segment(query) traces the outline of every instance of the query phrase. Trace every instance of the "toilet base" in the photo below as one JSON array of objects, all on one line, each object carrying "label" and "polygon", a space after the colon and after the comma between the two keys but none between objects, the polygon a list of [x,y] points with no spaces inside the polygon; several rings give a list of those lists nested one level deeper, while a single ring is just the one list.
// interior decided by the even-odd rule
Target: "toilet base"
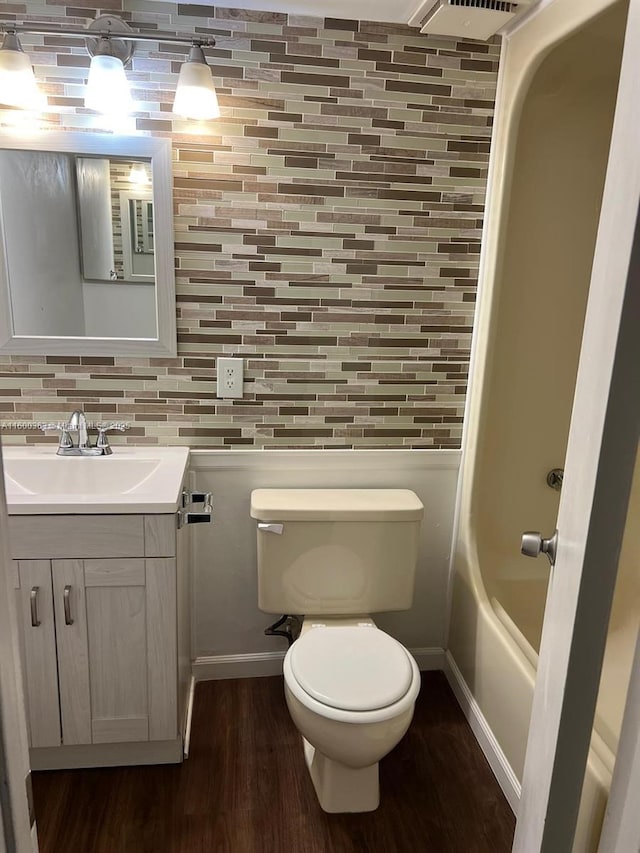
[{"label": "toilet base", "polygon": [[352,768],[328,758],[321,753],[303,737],[305,759],[320,805],[326,813],[353,813],[373,811],[379,807],[379,784],[378,763],[362,768]]}]

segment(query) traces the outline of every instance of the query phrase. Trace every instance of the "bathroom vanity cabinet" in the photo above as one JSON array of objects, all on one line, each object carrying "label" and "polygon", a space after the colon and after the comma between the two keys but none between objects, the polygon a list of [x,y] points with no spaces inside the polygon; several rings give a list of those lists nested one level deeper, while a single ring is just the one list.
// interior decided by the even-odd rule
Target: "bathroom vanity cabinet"
[{"label": "bathroom vanity cabinet", "polygon": [[191,682],[189,646],[188,535],[185,529],[178,529],[175,513],[152,515],[18,515],[9,518],[14,583],[18,604],[31,751],[32,769],[174,762],[182,760]]}]

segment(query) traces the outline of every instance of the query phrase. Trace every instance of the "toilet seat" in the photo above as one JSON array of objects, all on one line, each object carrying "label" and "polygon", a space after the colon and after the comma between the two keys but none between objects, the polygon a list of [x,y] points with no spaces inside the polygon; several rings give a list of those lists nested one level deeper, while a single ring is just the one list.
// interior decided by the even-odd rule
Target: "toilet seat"
[{"label": "toilet seat", "polygon": [[338,627],[316,627],[303,634],[292,646],[290,660],[292,674],[299,685],[309,696],[328,707],[347,711],[366,712],[385,708],[401,700],[411,687],[413,672],[408,652],[397,640],[374,626],[342,626]]},{"label": "toilet seat", "polygon": [[[419,692],[421,682],[419,669],[414,659],[406,649],[400,646],[409,662],[411,670],[411,681],[407,690],[401,698],[391,704],[371,710],[354,711],[330,706],[318,700],[304,689],[295,676],[292,667],[292,658],[295,648],[310,634],[320,630],[328,632],[338,630],[337,626],[328,628],[313,628],[303,634],[288,650],[284,660],[283,673],[286,686],[296,699],[311,712],[327,719],[354,724],[372,724],[398,717],[413,706]],[[355,630],[378,631],[377,627],[355,628]],[[335,654],[334,665],[341,660],[341,655]]]}]

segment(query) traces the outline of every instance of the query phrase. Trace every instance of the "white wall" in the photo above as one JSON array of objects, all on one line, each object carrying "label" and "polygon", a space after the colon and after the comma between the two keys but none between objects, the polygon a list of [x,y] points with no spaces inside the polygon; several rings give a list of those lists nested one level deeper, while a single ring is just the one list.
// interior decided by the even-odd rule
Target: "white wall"
[{"label": "white wall", "polygon": [[319,451],[195,451],[191,453],[192,486],[214,493],[214,522],[210,525],[193,525],[193,654],[207,669],[206,676],[237,674],[218,666],[218,656],[258,655],[286,650],[286,641],[264,635],[263,631],[276,617],[259,612],[257,605],[256,553],[256,522],[249,517],[250,493],[254,488],[327,488],[412,488],[426,505],[417,571],[414,605],[411,611],[380,615],[375,621],[410,649],[442,649],[445,640],[447,576],[460,452],[447,450]]},{"label": "white wall", "polygon": [[157,338],[156,301],[156,292],[155,283],[133,283],[119,281],[115,282],[84,282],[83,292],[85,319],[85,332],[88,337],[100,337]]},{"label": "white wall", "polygon": [[83,157],[79,156],[75,159],[77,184],[77,204],[80,228],[81,254],[84,278],[91,280],[110,280],[111,274],[115,270],[112,217],[110,163],[108,158]]},{"label": "white wall", "polygon": [[84,335],[82,283],[79,263],[78,236],[75,203],[75,177],[72,172],[72,160],[66,153],[3,150],[0,154],[0,184],[2,195],[2,219],[10,281],[13,319],[15,332],[22,335]]}]

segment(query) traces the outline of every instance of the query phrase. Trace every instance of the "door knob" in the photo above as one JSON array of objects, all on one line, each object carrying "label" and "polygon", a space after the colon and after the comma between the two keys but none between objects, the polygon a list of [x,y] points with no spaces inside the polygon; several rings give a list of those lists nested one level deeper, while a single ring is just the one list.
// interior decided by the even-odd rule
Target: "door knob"
[{"label": "door knob", "polygon": [[543,538],[539,532],[527,531],[522,534],[521,549],[521,554],[530,557],[537,557],[542,553],[546,554],[552,567],[555,563],[558,538],[557,529],[551,538]]}]

